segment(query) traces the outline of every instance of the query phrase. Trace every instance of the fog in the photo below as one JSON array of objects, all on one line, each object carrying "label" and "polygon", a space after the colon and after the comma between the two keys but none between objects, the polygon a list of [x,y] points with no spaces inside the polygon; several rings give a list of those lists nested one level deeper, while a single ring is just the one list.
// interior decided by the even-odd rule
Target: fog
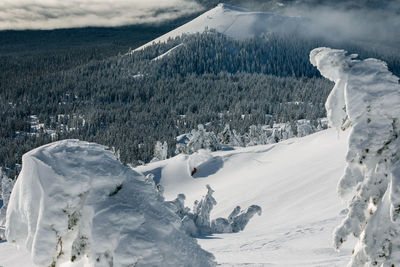
[{"label": "fog", "polygon": [[385,44],[392,47],[400,48],[400,3],[393,2],[379,8],[359,7],[360,6],[353,7],[346,5],[335,5],[315,6],[311,8],[305,5],[287,6],[281,12],[291,16],[301,16],[311,19],[311,24],[308,28],[310,35],[321,35],[327,38],[340,41],[345,40],[360,42],[367,44]]},{"label": "fog", "polygon": [[253,11],[262,11],[278,13],[289,16],[303,17],[309,19],[310,22],[306,30],[305,34],[313,36],[322,36],[330,39],[340,41],[344,40],[359,42],[372,45],[377,44],[381,45],[383,44],[400,49],[400,1],[396,0],[326,0],[322,1],[316,0],[302,0],[298,1],[286,0],[227,0],[232,4],[239,5]]},{"label": "fog", "polygon": [[203,7],[194,1],[190,0],[0,0],[0,30],[9,29],[44,29],[67,28],[91,26],[117,26],[133,24],[152,23],[159,23],[166,20],[201,11]]}]

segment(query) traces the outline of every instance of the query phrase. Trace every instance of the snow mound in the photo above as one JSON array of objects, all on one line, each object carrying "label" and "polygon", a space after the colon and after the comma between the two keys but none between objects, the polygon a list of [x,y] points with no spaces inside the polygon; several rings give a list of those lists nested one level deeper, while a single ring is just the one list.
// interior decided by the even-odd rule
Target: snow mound
[{"label": "snow mound", "polygon": [[133,51],[141,50],[154,43],[165,42],[170,38],[174,38],[186,34],[202,33],[206,30],[214,29],[218,32],[239,40],[261,35],[263,33],[292,33],[297,31],[300,25],[304,22],[304,18],[282,16],[270,13],[260,12],[254,12],[220,3],[218,6],[208,11],[191,21],[172,31],[167,33],[156,39],[138,48]]},{"label": "snow mound", "polygon": [[336,83],[326,102],[329,123],[344,130],[350,128],[345,172],[338,185],[338,192],[343,197],[351,197],[348,206],[347,216],[336,229],[334,235],[334,245],[338,250],[350,234],[359,238],[359,242],[355,249],[352,260],[349,266],[394,266],[400,262],[400,239],[398,235],[400,228],[398,218],[400,211],[400,190],[399,181],[400,157],[399,153],[400,143],[400,90],[399,79],[390,72],[385,62],[375,59],[356,60],[357,55],[346,55],[346,51],[321,47],[312,50],[310,54],[310,62],[319,69],[321,74]]},{"label": "snow mound", "polygon": [[75,140],[65,140],[42,146],[23,155],[23,167],[12,192],[7,212],[6,233],[7,240],[27,248],[31,255],[33,262],[39,266],[62,265],[90,266],[214,266],[212,255],[200,248],[196,241],[188,236],[181,230],[179,219],[158,196],[152,186],[144,182],[143,176],[118,162],[113,153],[101,145]]}]

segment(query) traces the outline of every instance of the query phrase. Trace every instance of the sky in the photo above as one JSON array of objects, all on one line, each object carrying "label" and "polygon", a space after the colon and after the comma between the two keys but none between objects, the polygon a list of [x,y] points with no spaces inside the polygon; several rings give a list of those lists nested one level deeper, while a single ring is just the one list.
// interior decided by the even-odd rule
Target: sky
[{"label": "sky", "polygon": [[[219,0],[0,0],[0,30],[9,29],[46,29],[69,28],[91,26],[116,26],[147,23],[161,23],[167,20],[203,11],[207,8],[211,8]],[[319,0],[302,0],[298,1],[286,0],[224,0],[228,3],[241,5],[255,11],[268,9],[288,15],[301,16],[311,19],[315,27],[310,29],[312,33],[328,35],[333,38],[343,38],[369,42],[377,41],[399,47],[400,39],[400,0],[327,0],[321,5],[314,5]],[[274,10],[274,6],[279,8]]]},{"label": "sky", "polygon": [[66,28],[90,26],[118,26],[131,24],[150,23],[156,23],[201,11],[204,8],[193,0],[0,0],[0,30],[9,29],[47,29]]}]

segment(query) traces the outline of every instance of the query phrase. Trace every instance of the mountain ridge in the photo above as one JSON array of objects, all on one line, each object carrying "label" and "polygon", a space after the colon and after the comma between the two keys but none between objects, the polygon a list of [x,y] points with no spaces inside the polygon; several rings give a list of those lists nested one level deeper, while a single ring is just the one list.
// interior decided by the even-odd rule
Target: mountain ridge
[{"label": "mountain ridge", "polygon": [[220,33],[236,39],[242,40],[263,34],[274,33],[293,33],[297,31],[305,19],[298,17],[291,17],[265,12],[260,12],[250,11],[246,9],[229,5],[228,4],[220,3],[214,8],[202,14],[196,18],[177,28],[159,37],[154,40],[139,47],[131,52],[141,50],[155,43],[165,42],[170,38],[174,38],[186,34],[201,33],[208,30],[213,29]]}]

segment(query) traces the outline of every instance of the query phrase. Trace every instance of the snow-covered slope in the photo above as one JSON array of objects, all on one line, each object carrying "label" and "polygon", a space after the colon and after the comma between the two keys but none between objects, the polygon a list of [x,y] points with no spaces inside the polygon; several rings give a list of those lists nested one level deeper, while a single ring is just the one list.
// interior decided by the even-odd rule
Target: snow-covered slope
[{"label": "snow-covered slope", "polygon": [[339,253],[332,248],[332,232],[343,217],[339,215],[344,208],[337,196],[336,187],[345,165],[347,134],[330,129],[306,137],[291,139],[277,144],[244,148],[231,151],[221,151],[212,153],[212,158],[198,166],[198,172],[191,177],[188,166],[190,160],[188,156],[180,155],[170,159],[139,167],[136,170],[145,173],[152,172],[164,187],[166,198],[170,200],[175,198],[178,193],[184,193],[186,197],[186,206],[191,207],[194,201],[206,193],[206,184],[210,184],[215,191],[214,196],[218,203],[212,213],[213,218],[228,215],[237,204],[244,207],[254,204],[261,206],[263,210],[262,216],[253,218],[242,233],[230,234],[221,234],[198,240],[201,246],[215,255],[218,263],[227,265],[278,266],[345,266],[351,255],[350,243]]},{"label": "snow-covered slope", "polygon": [[288,33],[295,32],[298,28],[300,24],[304,22],[302,18],[282,16],[270,13],[258,12],[254,12],[220,3],[217,7],[206,12],[193,20],[174,30],[136,49],[136,50],[140,50],[153,43],[164,42],[171,38],[177,37],[183,34],[200,33],[207,29],[214,29],[218,32],[229,36],[236,39],[245,39],[253,36],[257,36],[263,33],[274,33],[283,32]]},{"label": "snow-covered slope", "polygon": [[[200,165],[194,177],[190,177],[188,164],[189,160],[188,156],[180,155],[170,159],[135,168],[144,174],[151,172],[155,174],[155,182],[159,181],[165,188],[165,195],[169,201],[174,199],[178,193],[186,193],[186,206],[192,207],[194,200],[199,199],[207,192],[205,185],[209,183],[215,191],[214,196],[218,203],[211,214],[213,218],[227,216],[237,204],[245,208],[253,204],[262,206],[263,214],[252,219],[243,232],[232,234],[220,234],[198,239],[201,246],[215,255],[218,263],[229,266],[250,264],[252,266],[345,266],[350,259],[352,242],[348,242],[340,253],[334,251],[332,243],[332,232],[342,219],[341,212],[344,208],[336,193],[336,186],[345,166],[345,156],[347,149],[347,133],[337,132],[334,128],[308,136],[287,140],[277,144],[242,148],[234,150],[213,152],[211,159]],[[21,266],[21,261],[26,260],[28,266],[29,262],[23,251],[19,252],[8,243],[0,243],[0,266]]]}]

